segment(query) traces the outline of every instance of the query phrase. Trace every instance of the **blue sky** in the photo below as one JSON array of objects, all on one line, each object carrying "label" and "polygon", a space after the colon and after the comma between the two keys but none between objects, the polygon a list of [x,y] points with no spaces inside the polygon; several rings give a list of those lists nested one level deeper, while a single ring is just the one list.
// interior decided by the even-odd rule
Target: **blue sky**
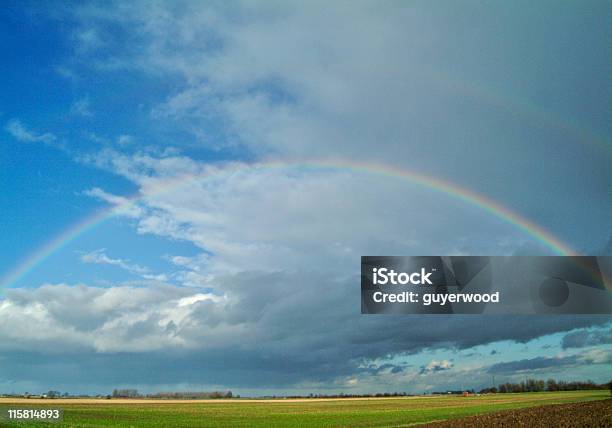
[{"label": "blue sky", "polygon": [[[11,2],[0,13],[1,73],[0,132],[0,277],[6,278],[25,260],[78,223],[138,193],[138,202],[75,237],[12,283],[4,283],[0,303],[0,390],[53,389],[102,393],[119,386],[136,385],[143,390],[225,387],[251,394],[318,391],[429,390],[450,386],[488,386],[490,374],[511,380],[502,363],[514,364],[521,376],[606,379],[612,361],[609,317],[488,317],[486,326],[474,318],[366,318],[358,316],[357,267],[361,254],[552,254],[539,240],[479,208],[409,182],[354,171],[294,167],[294,162],[374,162],[426,174],[484,195],[539,225],[582,254],[609,254],[611,230],[610,109],[609,1],[579,2],[443,3],[409,2],[311,4],[162,2],[52,4]],[[159,192],[180,176],[210,176]],[[286,167],[262,168],[257,165],[271,161]],[[143,358],[151,361],[140,370],[132,366]],[[113,366],[122,377],[111,377]]]}]

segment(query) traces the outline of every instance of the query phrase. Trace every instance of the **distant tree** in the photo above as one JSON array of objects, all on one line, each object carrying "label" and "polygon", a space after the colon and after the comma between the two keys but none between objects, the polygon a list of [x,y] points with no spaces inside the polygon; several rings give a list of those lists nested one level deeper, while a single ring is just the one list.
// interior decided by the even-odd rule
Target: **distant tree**
[{"label": "distant tree", "polygon": [[565,381],[557,381],[553,379],[548,379],[547,381],[532,379],[527,379],[523,382],[517,383],[510,383],[500,384],[498,387],[498,392],[503,393],[513,392],[515,393],[519,392],[564,391],[589,390],[605,389],[610,388],[609,383],[601,384],[597,384],[591,380],[583,381],[573,381],[569,382]]},{"label": "distant tree", "polygon": [[138,391],[135,389],[114,389],[112,394],[113,398],[135,398],[139,396]]}]

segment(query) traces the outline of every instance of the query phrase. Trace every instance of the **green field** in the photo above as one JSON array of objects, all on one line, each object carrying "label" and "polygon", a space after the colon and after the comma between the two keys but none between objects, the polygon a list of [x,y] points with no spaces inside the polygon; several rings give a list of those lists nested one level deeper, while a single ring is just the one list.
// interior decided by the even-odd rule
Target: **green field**
[{"label": "green field", "polygon": [[418,397],[370,399],[305,400],[301,401],[285,400],[255,401],[174,402],[155,401],[141,402],[116,402],[112,400],[85,400],[67,403],[60,400],[49,400],[43,404],[38,402],[13,404],[0,400],[0,408],[51,407],[65,409],[63,424],[17,423],[0,422],[1,426],[101,427],[105,426],[120,427],[259,427],[282,426],[296,427],[349,426],[401,426],[473,415],[494,411],[552,404],[604,399],[609,397],[609,391],[579,391],[572,392],[501,394],[465,397],[453,396]]}]

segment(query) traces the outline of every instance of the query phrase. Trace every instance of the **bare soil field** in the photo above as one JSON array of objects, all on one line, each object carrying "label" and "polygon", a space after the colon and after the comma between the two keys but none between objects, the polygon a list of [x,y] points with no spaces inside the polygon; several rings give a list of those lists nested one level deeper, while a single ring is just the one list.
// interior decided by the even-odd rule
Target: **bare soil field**
[{"label": "bare soil field", "polygon": [[[556,410],[539,410],[544,406],[569,405],[575,403],[581,416],[566,416],[567,421],[579,421],[582,426],[612,426],[605,421],[609,420],[609,410],[600,410],[612,406],[608,390],[585,391],[473,395],[466,397],[455,395],[446,395],[387,398],[341,399],[286,399],[178,400],[138,399],[32,399],[10,398],[0,399],[0,410],[25,408],[36,409],[54,408],[64,410],[64,421],[48,424],[32,421],[0,419],[0,427],[24,427],[83,428],[106,427],[131,428],[202,428],[209,427],[221,428],[236,427],[253,428],[318,427],[322,428],[339,427],[403,427],[438,421],[451,420],[450,424],[440,426],[521,426],[523,419],[511,415],[522,415],[519,409],[532,408],[535,415],[545,412],[539,419],[527,412],[523,426],[531,426],[539,420],[546,421],[543,426],[565,426],[562,418],[557,422],[549,413],[563,413],[563,406]],[[502,413],[504,425],[497,425],[485,415],[492,412],[496,415],[503,411],[511,413]],[[604,404],[583,409],[576,403],[599,402]],[[479,425],[467,418],[477,416]],[[456,425],[464,420],[469,421],[464,425]]]},{"label": "bare soil field", "polygon": [[487,414],[420,425],[419,428],[482,427],[540,427],[544,428],[553,427],[584,427],[603,428],[612,427],[612,399],[597,401],[556,405],[551,405],[504,411]]},{"label": "bare soil field", "polygon": [[413,396],[387,397],[357,397],[335,398],[259,398],[205,399],[170,399],[148,398],[113,398],[109,399],[101,398],[57,398],[53,399],[31,398],[0,397],[0,405],[5,404],[31,404],[35,405],[42,404],[48,405],[53,404],[132,404],[136,405],[157,404],[184,404],[188,403],[197,404],[240,403],[303,403],[344,401],[369,401],[390,400],[431,399],[436,398],[436,396],[428,395],[415,395]]}]

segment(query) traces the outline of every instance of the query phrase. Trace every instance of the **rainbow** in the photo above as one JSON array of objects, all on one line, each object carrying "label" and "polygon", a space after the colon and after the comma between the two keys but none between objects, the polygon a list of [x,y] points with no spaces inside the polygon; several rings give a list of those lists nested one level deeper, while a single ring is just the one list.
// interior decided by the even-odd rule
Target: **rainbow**
[{"label": "rainbow", "polygon": [[337,160],[326,160],[309,162],[297,161],[277,161],[257,163],[236,163],[226,164],[221,167],[215,166],[202,173],[178,176],[169,179],[162,185],[156,186],[152,192],[145,195],[138,193],[111,207],[97,212],[72,226],[36,250],[3,277],[0,283],[0,288],[10,287],[27,275],[48,258],[85,233],[112,218],[123,209],[134,205],[147,198],[177,189],[192,182],[248,170],[265,170],[273,168],[289,169],[294,168],[321,170],[348,171],[363,174],[369,174],[403,180],[454,198],[476,207],[514,226],[559,255],[576,255],[575,251],[543,228],[500,204],[482,195],[447,181],[403,168],[378,163]]}]

